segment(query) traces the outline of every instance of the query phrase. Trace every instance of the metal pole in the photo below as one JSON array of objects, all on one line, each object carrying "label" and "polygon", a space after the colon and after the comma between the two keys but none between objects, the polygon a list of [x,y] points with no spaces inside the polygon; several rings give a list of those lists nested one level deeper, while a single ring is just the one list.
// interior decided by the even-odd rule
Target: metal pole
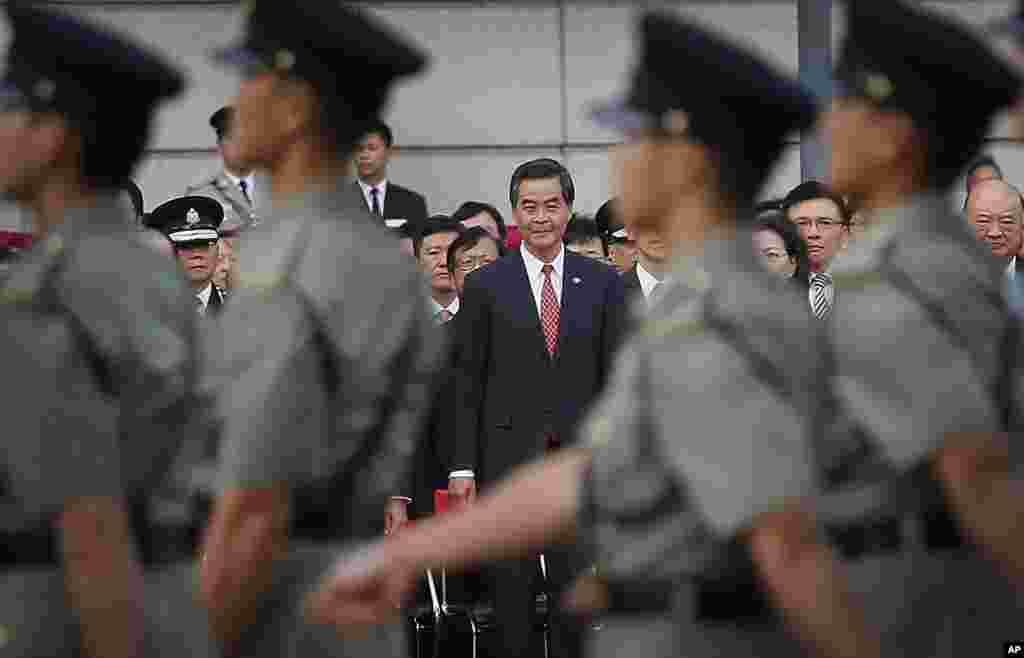
[{"label": "metal pole", "polygon": [[[800,81],[826,101],[831,95],[832,87],[832,0],[797,0],[799,71]],[[802,135],[800,147],[802,179],[827,179],[829,166],[829,148],[813,129]]]}]

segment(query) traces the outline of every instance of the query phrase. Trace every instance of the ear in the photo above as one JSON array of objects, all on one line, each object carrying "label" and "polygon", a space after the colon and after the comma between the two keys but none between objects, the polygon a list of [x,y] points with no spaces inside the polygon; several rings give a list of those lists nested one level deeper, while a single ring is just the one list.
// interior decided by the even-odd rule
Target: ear
[{"label": "ear", "polygon": [[[64,118],[55,114],[40,114],[34,116],[30,129],[30,148],[40,160],[48,162],[63,160],[72,155],[77,159],[80,146],[80,142],[74,135]],[[68,153],[71,149],[75,153]]]}]

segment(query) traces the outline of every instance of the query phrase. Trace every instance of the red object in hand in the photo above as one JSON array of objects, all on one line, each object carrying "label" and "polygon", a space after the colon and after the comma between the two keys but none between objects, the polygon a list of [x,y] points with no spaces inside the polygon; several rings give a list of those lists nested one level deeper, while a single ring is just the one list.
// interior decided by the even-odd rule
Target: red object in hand
[{"label": "red object in hand", "polygon": [[434,489],[434,514],[442,514],[453,508],[452,499],[447,489]]}]

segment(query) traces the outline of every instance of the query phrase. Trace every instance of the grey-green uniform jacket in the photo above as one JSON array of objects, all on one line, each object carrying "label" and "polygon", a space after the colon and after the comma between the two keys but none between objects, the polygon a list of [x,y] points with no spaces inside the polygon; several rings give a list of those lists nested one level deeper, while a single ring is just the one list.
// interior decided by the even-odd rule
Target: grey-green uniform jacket
[{"label": "grey-green uniform jacket", "polygon": [[702,259],[679,266],[661,303],[653,311],[645,328],[625,347],[608,390],[583,428],[592,446],[592,467],[583,485],[581,525],[604,577],[613,582],[652,583],[669,581],[679,583],[673,609],[666,615],[612,613],[592,640],[591,651],[597,655],[784,656],[803,655],[795,639],[778,624],[742,629],[697,622],[694,580],[710,566],[728,538],[753,515],[772,508],[783,498],[812,495],[817,485],[817,458],[809,446],[820,381],[815,345],[820,333],[793,285],[760,270],[748,241],[707,242]]},{"label": "grey-green uniform jacket", "polygon": [[[278,571],[278,584],[267,594],[263,620],[248,631],[247,651],[256,656],[391,655],[403,651],[397,629],[376,629],[367,642],[341,642],[333,629],[311,627],[301,622],[298,603],[338,552],[338,542],[375,532],[353,518],[380,520],[386,496],[399,490],[431,398],[440,352],[427,310],[425,282],[401,255],[393,238],[354,205],[343,181],[335,189],[300,196],[272,207],[265,222],[243,236],[246,257],[240,284],[223,313],[212,349],[210,382],[218,397],[223,431],[219,470],[220,488],[254,487],[285,481],[295,489],[361,465],[351,489],[360,493],[349,500],[330,500],[337,537],[333,543],[293,542],[289,557]],[[359,454],[370,444],[374,458],[365,462]],[[325,351],[333,356],[325,365]]]},{"label": "grey-green uniform jacket", "polygon": [[[184,283],[173,262],[160,258],[138,240],[136,230],[113,198],[100,197],[92,206],[69,211],[64,222],[23,257],[0,286],[0,312],[5,330],[0,378],[7,425],[0,447],[0,471],[6,478],[7,491],[0,508],[0,524],[4,532],[25,532],[42,527],[60,511],[66,499],[85,496],[120,496],[132,501],[146,501],[152,518],[167,517],[160,498],[172,497],[176,486],[170,470],[185,438],[184,429],[194,402],[197,369],[195,319]],[[0,571],[0,656],[73,655],[80,639],[77,624],[65,605],[64,576],[59,569],[41,566]],[[191,594],[184,576],[169,584],[160,571],[147,572],[148,655],[202,655],[206,642],[202,624],[189,621]],[[194,643],[181,642],[186,627]]]},{"label": "grey-green uniform jacket", "polygon": [[208,176],[193,184],[188,186],[185,191],[185,195],[192,195],[207,196],[220,202],[224,209],[225,214],[222,226],[227,229],[247,228],[257,223],[259,219],[250,200],[246,199],[241,190],[222,170],[213,176]]},{"label": "grey-green uniform jacket", "polygon": [[[918,463],[951,432],[991,432],[1003,430],[1002,406],[1020,410],[1020,386],[1002,401],[995,391],[1007,356],[1003,341],[1007,325],[1006,304],[1002,297],[1002,269],[968,232],[964,219],[954,214],[946,198],[924,195],[899,208],[880,212],[864,235],[852,243],[833,268],[834,282],[841,295],[827,322],[836,359],[831,381],[843,413],[866,432],[874,450],[897,476]],[[884,629],[883,643],[888,655],[960,656],[999,649],[1003,638],[1012,636],[1024,615],[1020,603],[990,565],[971,551],[928,553],[912,533],[905,533],[907,546],[899,553],[859,560],[850,565],[852,582],[866,593],[870,618]],[[919,503],[914,494],[922,489],[891,477],[865,501],[862,517],[913,516]],[[838,498],[821,500],[819,510],[827,515],[859,513],[852,508],[842,509]],[[1010,376],[1019,380],[1020,371],[1011,363]]]}]

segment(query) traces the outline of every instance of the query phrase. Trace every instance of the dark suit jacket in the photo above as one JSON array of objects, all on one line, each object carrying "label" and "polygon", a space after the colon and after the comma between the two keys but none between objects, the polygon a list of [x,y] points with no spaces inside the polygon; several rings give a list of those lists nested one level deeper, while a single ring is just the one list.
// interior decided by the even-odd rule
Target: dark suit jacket
[{"label": "dark suit jacket", "polygon": [[[422,222],[427,218],[428,212],[425,198],[420,194],[414,191],[396,184],[389,180],[386,187],[383,210],[383,218],[388,219],[404,219],[414,222]],[[364,208],[370,210],[358,181],[353,181],[354,185]]]},{"label": "dark suit jacket", "polygon": [[455,318],[436,329],[445,336],[446,355],[442,362],[441,371],[438,375],[438,383],[430,413],[423,427],[416,454],[411,465],[410,483],[405,494],[413,498],[411,508],[412,516],[419,519],[433,514],[433,490],[448,488],[448,466],[451,461],[451,429],[445,424],[453,418],[448,412],[454,401],[454,341],[459,313]]},{"label": "dark suit jacket", "polygon": [[626,293],[627,300],[631,303],[635,305],[638,301],[643,299],[643,290],[639,278],[636,265],[627,272],[621,275]]},{"label": "dark suit jacket", "polygon": [[559,334],[555,357],[548,357],[544,335],[522,255],[519,250],[468,276],[458,317],[452,458],[450,469],[472,468],[481,486],[495,482],[514,467],[541,455],[545,449],[545,434],[554,433],[564,444],[573,441],[575,425],[607,382],[615,353],[627,332],[629,316],[622,279],[612,268],[586,257],[565,251]]}]

